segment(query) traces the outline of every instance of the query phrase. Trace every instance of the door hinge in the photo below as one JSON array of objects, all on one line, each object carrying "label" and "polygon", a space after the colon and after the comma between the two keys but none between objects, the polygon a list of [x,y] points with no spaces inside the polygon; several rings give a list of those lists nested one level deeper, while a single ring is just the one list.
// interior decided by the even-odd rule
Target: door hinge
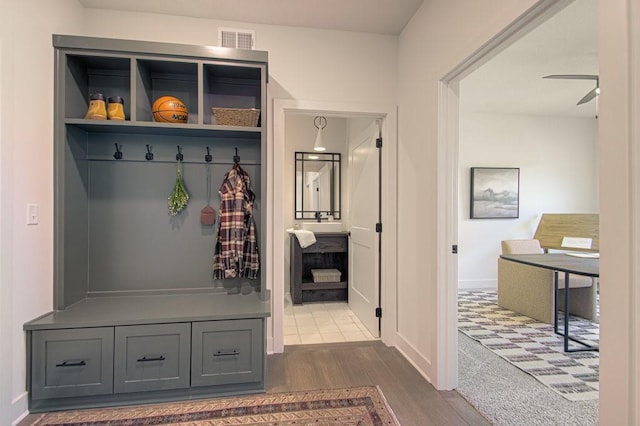
[{"label": "door hinge", "polygon": [[382,148],[382,143],[383,141],[381,137],[380,137],[376,139],[376,148]]},{"label": "door hinge", "polygon": [[377,307],[375,311],[375,315],[377,318],[381,318],[382,316],[382,309],[381,307]]},{"label": "door hinge", "polygon": [[452,254],[457,254],[458,252],[458,245],[456,244],[457,245],[452,245]]},{"label": "door hinge", "polygon": [[376,232],[381,233],[382,231],[382,223],[376,223],[375,228]]}]

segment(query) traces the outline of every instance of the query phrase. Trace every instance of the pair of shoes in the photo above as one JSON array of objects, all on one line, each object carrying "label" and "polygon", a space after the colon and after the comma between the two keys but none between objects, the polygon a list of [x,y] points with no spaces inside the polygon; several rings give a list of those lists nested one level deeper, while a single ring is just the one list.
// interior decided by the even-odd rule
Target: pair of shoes
[{"label": "pair of shoes", "polygon": [[119,96],[113,96],[108,98],[109,105],[107,110],[104,94],[98,93],[90,95],[90,103],[86,114],[84,118],[86,119],[103,120],[109,119],[110,120],[125,120],[124,107],[124,100]]}]

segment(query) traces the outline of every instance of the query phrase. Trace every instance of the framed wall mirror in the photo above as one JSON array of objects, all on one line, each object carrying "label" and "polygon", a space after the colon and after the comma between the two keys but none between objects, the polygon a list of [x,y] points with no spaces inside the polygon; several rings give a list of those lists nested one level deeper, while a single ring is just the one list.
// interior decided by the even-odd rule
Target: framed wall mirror
[{"label": "framed wall mirror", "polygon": [[341,220],[341,154],[335,153],[295,152],[295,182],[294,205],[296,220]]}]

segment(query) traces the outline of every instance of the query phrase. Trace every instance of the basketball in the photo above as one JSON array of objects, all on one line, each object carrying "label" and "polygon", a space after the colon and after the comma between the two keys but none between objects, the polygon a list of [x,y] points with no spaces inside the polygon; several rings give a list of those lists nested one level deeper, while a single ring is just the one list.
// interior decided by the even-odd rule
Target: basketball
[{"label": "basketball", "polygon": [[178,98],[171,96],[163,96],[154,101],[152,108],[152,112],[154,121],[158,122],[181,123],[186,123],[188,118],[188,111],[186,105]]}]

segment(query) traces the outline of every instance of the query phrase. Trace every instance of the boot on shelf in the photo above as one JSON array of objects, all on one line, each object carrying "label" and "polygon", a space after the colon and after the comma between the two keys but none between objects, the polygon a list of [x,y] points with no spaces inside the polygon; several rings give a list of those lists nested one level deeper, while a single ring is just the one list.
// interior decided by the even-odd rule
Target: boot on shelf
[{"label": "boot on shelf", "polygon": [[90,95],[90,103],[86,114],[84,118],[86,119],[103,120],[107,120],[107,114],[105,100],[103,94],[98,93]]}]

